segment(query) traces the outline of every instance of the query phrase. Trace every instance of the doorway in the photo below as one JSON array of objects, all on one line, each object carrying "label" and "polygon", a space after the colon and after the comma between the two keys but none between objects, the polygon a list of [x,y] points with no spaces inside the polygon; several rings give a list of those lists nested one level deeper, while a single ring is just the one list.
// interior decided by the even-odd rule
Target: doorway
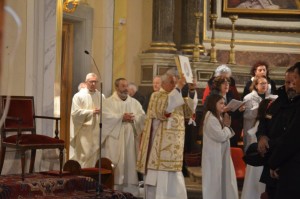
[{"label": "doorway", "polygon": [[74,24],[67,22],[63,22],[62,35],[62,43],[61,76],[61,92],[60,96],[61,96],[60,102],[61,102],[60,108],[61,122],[61,137],[65,140],[66,148],[67,159],[69,159],[69,154],[70,136],[69,131],[70,133],[70,116],[72,101],[72,96],[73,64],[73,55],[74,43],[73,45],[74,39]]}]

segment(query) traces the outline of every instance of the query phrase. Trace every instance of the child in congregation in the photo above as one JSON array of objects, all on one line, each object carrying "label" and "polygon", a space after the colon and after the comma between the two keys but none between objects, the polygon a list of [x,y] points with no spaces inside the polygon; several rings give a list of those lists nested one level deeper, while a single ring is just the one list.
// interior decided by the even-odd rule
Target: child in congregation
[{"label": "child in congregation", "polygon": [[238,192],[237,185],[236,176],[233,164],[230,153],[230,138],[235,134],[230,127],[231,123],[230,117],[226,114],[224,116],[225,103],[224,99],[221,95],[217,94],[212,94],[207,98],[206,107],[205,106],[202,122],[203,143],[202,154],[202,185],[203,199],[238,199]]}]

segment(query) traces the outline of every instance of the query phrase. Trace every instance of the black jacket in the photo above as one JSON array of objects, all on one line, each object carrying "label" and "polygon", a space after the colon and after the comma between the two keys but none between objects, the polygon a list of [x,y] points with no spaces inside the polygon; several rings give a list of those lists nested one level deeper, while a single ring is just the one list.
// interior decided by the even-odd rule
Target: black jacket
[{"label": "black jacket", "polygon": [[[270,156],[273,150],[276,146],[280,137],[284,134],[288,124],[290,121],[290,116],[293,115],[294,110],[291,103],[292,101],[288,99],[284,86],[282,86],[277,90],[278,97],[269,107],[266,112],[266,117],[260,120],[260,121],[256,135],[258,139],[262,136],[267,136],[269,139],[269,144],[270,148],[265,156],[266,161]],[[270,177],[270,168],[267,160],[261,176],[260,181],[270,186],[275,187],[277,182],[277,180]]]},{"label": "black jacket", "polygon": [[288,198],[299,198],[300,194],[300,119],[300,94],[293,99],[293,100],[289,108],[293,111],[289,117],[289,120],[287,121],[286,128],[283,134],[277,141],[276,147],[275,147],[269,160],[269,165],[271,169],[279,169],[279,177],[276,195],[275,199]]},{"label": "black jacket", "polygon": [[136,92],[132,97],[138,101],[139,101],[143,108],[145,101],[145,97],[138,91],[136,91]]}]

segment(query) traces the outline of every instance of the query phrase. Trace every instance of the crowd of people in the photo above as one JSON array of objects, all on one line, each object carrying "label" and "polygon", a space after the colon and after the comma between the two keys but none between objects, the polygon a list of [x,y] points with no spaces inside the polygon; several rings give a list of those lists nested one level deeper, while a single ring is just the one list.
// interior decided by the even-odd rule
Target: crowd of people
[{"label": "crowd of people", "polygon": [[[195,125],[195,114],[198,103],[198,95],[196,91],[196,83],[186,83],[184,75],[170,69],[164,75],[153,77],[153,91],[144,97],[138,90],[137,85],[122,78],[115,79],[115,92],[109,97],[105,98],[96,88],[99,80],[97,75],[93,73],[87,74],[85,82],[80,84],[72,102],[70,136],[70,159],[77,160],[82,167],[93,167],[98,159],[100,151],[102,156],[110,159],[114,165],[114,188],[135,195],[139,194],[139,181],[144,180],[145,199],[186,199],[187,195],[184,179],[182,172],[185,146],[185,130],[188,125]],[[203,110],[202,119],[199,125],[202,139],[202,190],[204,199],[239,199],[235,170],[230,151],[230,147],[242,147],[245,153],[246,171],[241,199],[254,199],[264,197],[271,199],[292,198],[300,195],[298,187],[300,183],[300,135],[298,131],[300,84],[300,62],[287,69],[285,76],[285,84],[277,90],[275,83],[269,76],[269,67],[267,63],[259,61],[251,68],[251,78],[245,85],[244,92],[239,96],[231,70],[227,65],[221,65],[216,68],[214,75],[208,82],[203,94]],[[233,99],[242,102],[236,110],[227,106]],[[247,158],[249,151],[258,154],[257,160],[251,161]],[[243,141],[243,147],[238,143]],[[100,139],[100,129],[102,133]]]}]

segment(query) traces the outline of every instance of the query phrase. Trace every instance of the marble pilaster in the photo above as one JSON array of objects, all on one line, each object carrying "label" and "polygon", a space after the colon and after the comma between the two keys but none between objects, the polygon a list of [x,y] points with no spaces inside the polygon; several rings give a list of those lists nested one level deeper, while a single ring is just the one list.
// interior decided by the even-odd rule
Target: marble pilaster
[{"label": "marble pilaster", "polygon": [[175,44],[173,40],[174,26],[174,21],[175,5],[174,0],[153,0],[153,20],[152,37],[152,41],[150,49],[147,51],[152,52],[159,52],[172,53],[176,52]]},{"label": "marble pilaster", "polygon": [[[194,46],[195,46],[196,26],[196,20],[195,13],[197,12],[201,12],[202,9],[203,11],[203,1],[201,0],[191,0],[187,1],[183,1],[182,4],[182,18],[181,39],[181,50],[182,50],[184,54],[192,54]],[[204,48],[202,44],[203,40],[203,20],[200,20],[199,29],[199,37],[200,45],[198,46],[200,50],[200,54],[204,52]]]},{"label": "marble pilaster", "polygon": [[[58,2],[51,0],[45,0],[44,5],[44,17],[43,15],[44,21],[44,51],[43,49],[44,54],[43,75],[44,78],[43,81],[44,82],[42,90],[43,90],[43,94],[42,99],[39,99],[43,102],[42,105],[42,115],[47,115],[52,116],[54,113],[54,87],[55,79],[56,57],[56,3]],[[43,121],[42,130],[48,133],[47,135],[53,137],[53,121]]]}]

